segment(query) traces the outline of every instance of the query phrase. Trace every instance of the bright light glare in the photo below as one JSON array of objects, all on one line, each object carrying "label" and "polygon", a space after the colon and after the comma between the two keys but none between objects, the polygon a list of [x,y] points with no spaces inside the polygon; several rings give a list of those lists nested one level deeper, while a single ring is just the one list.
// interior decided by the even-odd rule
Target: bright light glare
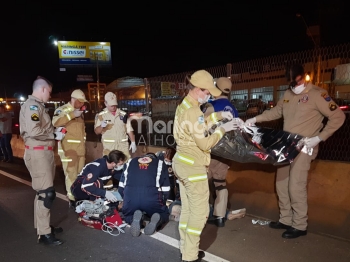
[{"label": "bright light glare", "polygon": [[57,40],[54,40],[53,44],[57,46],[58,44]]},{"label": "bright light glare", "polygon": [[305,78],[306,81],[310,81],[310,75],[307,74]]},{"label": "bright light glare", "polygon": [[26,100],[25,99],[22,95],[19,99],[22,101]]},{"label": "bright light glare", "polygon": [[103,42],[100,42],[101,45],[105,45],[107,43]]}]

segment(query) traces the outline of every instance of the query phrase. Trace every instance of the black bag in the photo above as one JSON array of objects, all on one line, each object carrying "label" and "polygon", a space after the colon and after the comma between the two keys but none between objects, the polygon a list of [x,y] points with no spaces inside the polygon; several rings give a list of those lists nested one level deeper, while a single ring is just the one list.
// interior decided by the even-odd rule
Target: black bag
[{"label": "black bag", "polygon": [[297,156],[300,152],[303,146],[303,137],[299,135],[290,133],[282,130],[277,130],[254,126],[252,127],[246,127],[226,133],[222,139],[211,149],[211,154],[217,156],[227,159],[242,163],[258,163],[280,165],[290,164]]}]

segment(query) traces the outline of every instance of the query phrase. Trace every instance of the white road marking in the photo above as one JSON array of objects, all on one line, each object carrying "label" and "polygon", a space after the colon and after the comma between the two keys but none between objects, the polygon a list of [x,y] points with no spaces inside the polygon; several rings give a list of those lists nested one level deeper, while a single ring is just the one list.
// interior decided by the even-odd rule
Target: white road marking
[{"label": "white road marking", "polygon": [[[17,177],[6,172],[2,170],[0,170],[0,174],[1,174],[10,178],[24,184],[30,186],[31,188],[32,184],[32,183],[28,181]],[[56,192],[56,197],[57,197],[68,202],[68,200],[66,196],[60,193]]]},{"label": "white road marking", "polygon": [[[157,232],[156,233],[150,236],[151,237],[160,241],[176,248],[179,249],[179,240],[173,238],[161,233]],[[206,261],[215,262],[231,262],[220,257],[214,255],[205,251],[205,256],[204,260]],[[32,184],[32,183],[26,180],[17,177],[6,172],[2,170],[0,170],[0,174],[24,184],[30,186],[31,188]],[[68,202],[68,200],[66,196],[60,193],[56,192],[56,196],[61,199]]]}]

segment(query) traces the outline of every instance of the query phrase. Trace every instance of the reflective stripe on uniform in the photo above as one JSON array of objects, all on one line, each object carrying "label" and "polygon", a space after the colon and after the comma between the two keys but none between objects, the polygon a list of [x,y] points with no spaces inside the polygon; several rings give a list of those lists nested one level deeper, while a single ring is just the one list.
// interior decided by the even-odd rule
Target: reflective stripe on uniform
[{"label": "reflective stripe on uniform", "polygon": [[81,188],[85,188],[86,187],[91,186],[95,183],[88,183],[90,184],[85,184],[81,186]]},{"label": "reflective stripe on uniform", "polygon": [[158,191],[162,190],[159,188],[160,186],[159,182],[162,170],[163,165],[163,161],[161,160],[159,160],[157,170],[156,182],[156,186],[158,189]]},{"label": "reflective stripe on uniform", "polygon": [[184,98],[181,104],[187,109],[191,108],[192,105],[191,104],[186,98]]},{"label": "reflective stripe on uniform", "polygon": [[64,158],[60,160],[63,162],[70,162],[73,160],[68,158]]},{"label": "reflective stripe on uniform", "polygon": [[112,139],[104,139],[103,141],[108,143],[112,143],[116,141]]},{"label": "reflective stripe on uniform", "polygon": [[192,175],[188,177],[188,179],[190,182],[194,182],[203,181],[207,180],[207,174],[198,174],[196,175]]},{"label": "reflective stripe on uniform", "polygon": [[58,153],[63,153],[64,152],[63,149],[58,149]]},{"label": "reflective stripe on uniform", "polygon": [[99,177],[99,179],[104,180],[108,180],[112,177],[110,176],[106,176],[104,177]]},{"label": "reflective stripe on uniform", "polygon": [[124,188],[127,182],[128,174],[128,168],[130,163],[132,159],[131,157],[125,164],[126,165],[125,170],[123,173],[124,179],[124,181],[119,182],[119,187],[120,187]]},{"label": "reflective stripe on uniform", "polygon": [[187,227],[186,232],[186,233],[198,236],[201,234],[202,230],[200,230],[196,228]]},{"label": "reflective stripe on uniform", "polygon": [[214,113],[210,114],[210,118],[212,122],[213,121],[215,123],[219,122],[218,121],[217,115],[214,111]]},{"label": "reflective stripe on uniform", "polygon": [[71,119],[70,115],[68,114],[70,113],[66,114],[67,119],[70,121]]},{"label": "reflective stripe on uniform", "polygon": [[179,225],[179,229],[186,230],[187,226],[187,223],[184,223],[180,222]]},{"label": "reflective stripe on uniform", "polygon": [[182,162],[187,163],[185,164],[193,165],[194,163],[194,159],[183,155],[179,153],[177,153],[176,152],[175,157],[178,159]]},{"label": "reflective stripe on uniform", "polygon": [[217,129],[214,131],[214,135],[215,133],[218,134],[220,136],[220,140],[222,138],[224,134],[221,130],[222,129]]},{"label": "reflective stripe on uniform", "polygon": [[165,186],[167,187],[162,187],[157,190],[159,191],[166,192],[170,191],[170,186]]},{"label": "reflective stripe on uniform", "polygon": [[81,141],[79,140],[68,139],[67,142],[70,143],[81,143]]}]

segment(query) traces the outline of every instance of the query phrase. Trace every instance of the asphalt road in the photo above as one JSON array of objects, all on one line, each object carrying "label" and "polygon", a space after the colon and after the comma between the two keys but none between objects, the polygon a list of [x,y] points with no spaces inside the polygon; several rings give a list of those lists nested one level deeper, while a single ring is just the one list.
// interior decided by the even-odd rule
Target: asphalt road
[{"label": "asphalt road", "polygon": [[[33,201],[35,194],[30,185],[30,176],[21,159],[16,159],[14,164],[0,163],[0,261],[4,262],[79,261],[163,261],[170,262],[181,261],[178,246],[179,237],[176,222],[170,221],[164,229],[152,236],[141,235],[140,237],[132,237],[127,227],[119,236],[113,236],[102,231],[85,227],[78,222],[77,215],[73,210],[68,208],[68,203],[64,197],[64,179],[62,171],[58,168],[55,180],[55,185],[58,195],[53,206],[51,214],[52,225],[63,227],[64,232],[56,236],[65,241],[61,246],[51,247],[36,243],[36,233],[33,227]],[[200,248],[206,252],[206,261],[225,261],[243,262],[266,261],[272,262],[289,261],[346,262],[350,261],[350,241],[317,234],[309,232],[307,236],[291,240],[286,240],[281,237],[283,230],[270,229],[267,225],[252,224],[252,220],[257,219],[251,211],[247,210],[248,214],[244,218],[226,222],[226,227],[218,228],[212,225],[207,225],[202,234]]]}]

